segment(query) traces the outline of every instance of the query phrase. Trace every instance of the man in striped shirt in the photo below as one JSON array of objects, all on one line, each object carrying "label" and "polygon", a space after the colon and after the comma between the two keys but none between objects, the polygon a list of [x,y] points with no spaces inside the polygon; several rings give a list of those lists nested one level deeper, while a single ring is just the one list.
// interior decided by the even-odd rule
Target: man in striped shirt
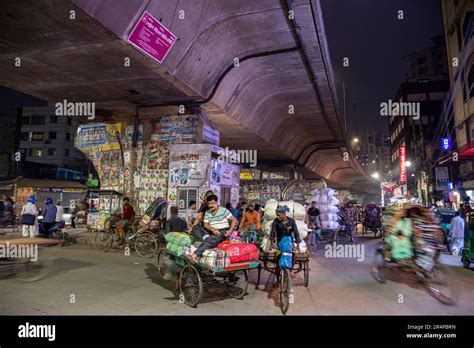
[{"label": "man in striped shirt", "polygon": [[196,261],[202,255],[205,250],[211,249],[218,245],[219,243],[228,238],[236,226],[238,222],[229,210],[223,207],[219,207],[218,203],[218,199],[216,195],[209,195],[206,200],[210,209],[205,213],[204,220],[204,228],[211,233],[209,236],[203,238],[204,240],[197,250],[190,256]]}]

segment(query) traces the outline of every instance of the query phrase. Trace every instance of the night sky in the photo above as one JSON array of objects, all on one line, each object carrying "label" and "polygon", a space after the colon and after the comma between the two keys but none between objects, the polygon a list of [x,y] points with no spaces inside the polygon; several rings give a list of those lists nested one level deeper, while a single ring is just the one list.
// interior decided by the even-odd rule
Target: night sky
[{"label": "night sky", "polygon": [[[403,57],[418,50],[431,46],[431,37],[443,33],[440,1],[436,0],[321,0],[326,32],[335,76],[341,114],[343,113],[342,78],[346,86],[346,102],[348,131],[362,132],[367,128],[388,131],[388,118],[380,116],[380,102],[393,99],[401,82],[405,81],[408,64]],[[349,57],[350,67],[342,67],[343,57]],[[404,20],[398,20],[398,10],[403,10]]]}]

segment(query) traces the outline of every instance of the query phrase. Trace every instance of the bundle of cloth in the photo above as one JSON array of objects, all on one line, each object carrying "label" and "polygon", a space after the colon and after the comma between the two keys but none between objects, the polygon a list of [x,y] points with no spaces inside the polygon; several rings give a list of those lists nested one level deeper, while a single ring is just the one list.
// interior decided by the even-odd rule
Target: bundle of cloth
[{"label": "bundle of cloth", "polygon": [[315,189],[313,192],[313,196],[307,201],[310,205],[314,200],[316,202],[316,206],[319,210],[321,214],[320,216],[321,224],[322,229],[329,229],[334,230],[339,228],[339,217],[338,215],[339,209],[337,206],[340,202],[335,196],[335,190],[330,188],[324,188],[322,189]]},{"label": "bundle of cloth", "polygon": [[282,206],[286,206],[289,208],[289,212],[287,212],[287,216],[294,219],[296,223],[300,237],[302,241],[300,244],[300,250],[303,254],[307,249],[306,244],[303,239],[305,239],[308,233],[308,228],[304,221],[306,213],[305,209],[303,205],[296,202],[290,201],[278,201],[273,199],[266,202],[264,212],[264,220],[262,224],[265,235],[262,241],[261,247],[264,252],[272,252],[269,238],[271,231],[273,222],[276,217],[276,209],[278,205]]},{"label": "bundle of cloth", "polygon": [[[228,240],[221,243],[215,248],[204,251],[203,255],[199,260],[200,263],[211,268],[222,268],[230,266],[233,263],[238,263],[258,259],[258,253],[255,245],[236,241],[232,241]],[[195,252],[197,248],[197,246],[193,244],[193,240],[192,236],[186,233],[176,232],[168,232],[165,236],[167,243],[167,249],[169,254],[176,256],[189,256]]]}]

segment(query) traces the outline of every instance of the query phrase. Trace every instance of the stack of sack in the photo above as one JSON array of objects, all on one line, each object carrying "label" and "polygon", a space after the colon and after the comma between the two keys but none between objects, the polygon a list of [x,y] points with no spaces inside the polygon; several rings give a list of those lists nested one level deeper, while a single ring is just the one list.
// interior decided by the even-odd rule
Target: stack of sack
[{"label": "stack of sack", "polygon": [[[230,266],[233,263],[238,263],[258,259],[258,253],[257,248],[254,244],[250,244],[229,240],[221,243],[215,248],[204,251],[203,255],[199,260],[200,263],[211,268],[222,268]],[[192,236],[186,233],[176,232],[171,232],[165,235],[168,253],[177,256],[189,256],[197,250],[196,246],[192,244],[193,240]]]},{"label": "stack of sack", "polygon": [[313,196],[307,201],[310,205],[312,201],[315,201],[317,207],[321,213],[320,218],[322,226],[321,225],[322,229],[327,229],[334,230],[339,227],[339,219],[337,206],[340,202],[335,196],[335,190],[328,188],[321,189],[317,189],[313,191]]},{"label": "stack of sack", "polygon": [[217,245],[217,249],[225,251],[229,257],[231,264],[236,263],[244,262],[253,260],[258,259],[258,253],[256,245],[254,244],[245,243],[232,241],[225,241]]},{"label": "stack of sack", "polygon": [[287,214],[287,216],[294,219],[296,223],[300,237],[301,241],[300,246],[300,250],[303,254],[307,249],[306,244],[303,239],[305,239],[308,233],[308,229],[306,223],[305,225],[304,220],[306,213],[304,206],[298,203],[291,201],[278,201],[273,199],[266,202],[264,212],[264,220],[262,224],[265,233],[265,237],[263,238],[261,246],[263,251],[268,253],[272,251],[269,239],[270,234],[273,222],[276,217],[276,213],[275,211],[278,205],[282,206],[286,205],[290,210]]}]

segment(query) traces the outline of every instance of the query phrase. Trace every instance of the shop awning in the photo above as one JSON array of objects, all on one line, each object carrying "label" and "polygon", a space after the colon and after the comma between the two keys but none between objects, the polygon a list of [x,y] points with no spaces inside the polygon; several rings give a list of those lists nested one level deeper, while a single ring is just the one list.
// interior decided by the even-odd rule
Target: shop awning
[{"label": "shop awning", "polygon": [[3,187],[11,185],[17,185],[17,187],[45,188],[71,189],[87,189],[87,187],[79,182],[44,179],[35,179],[19,177],[19,178],[14,179],[0,182],[0,187]]},{"label": "shop awning", "polygon": [[458,161],[469,160],[470,160],[474,159],[474,141],[465,144],[452,151],[439,159],[439,164],[449,164],[453,162],[454,154],[457,153],[458,157]]}]

